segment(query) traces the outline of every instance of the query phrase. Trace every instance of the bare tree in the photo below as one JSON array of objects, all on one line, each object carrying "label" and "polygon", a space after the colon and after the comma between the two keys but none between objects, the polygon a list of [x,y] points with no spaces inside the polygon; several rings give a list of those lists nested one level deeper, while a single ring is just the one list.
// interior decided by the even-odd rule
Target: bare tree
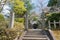
[{"label": "bare tree", "polygon": [[2,11],[4,6],[7,2],[7,0],[0,0],[0,13]]},{"label": "bare tree", "polygon": [[40,14],[40,22],[42,23],[41,26],[42,24],[42,29],[46,28],[45,27],[45,15],[42,2],[39,0],[38,0],[39,4],[37,7],[39,7],[39,9],[43,12],[41,13]]}]

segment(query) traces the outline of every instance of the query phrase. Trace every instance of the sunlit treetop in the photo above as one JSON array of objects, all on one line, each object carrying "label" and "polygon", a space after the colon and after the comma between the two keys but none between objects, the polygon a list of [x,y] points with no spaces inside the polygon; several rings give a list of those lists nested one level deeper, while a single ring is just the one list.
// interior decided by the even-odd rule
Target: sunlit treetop
[{"label": "sunlit treetop", "polygon": [[26,10],[25,5],[24,7],[24,2],[19,0],[15,0],[10,2],[14,2],[12,4],[13,8],[12,10],[16,13],[15,14],[21,15],[19,16],[23,15]]}]

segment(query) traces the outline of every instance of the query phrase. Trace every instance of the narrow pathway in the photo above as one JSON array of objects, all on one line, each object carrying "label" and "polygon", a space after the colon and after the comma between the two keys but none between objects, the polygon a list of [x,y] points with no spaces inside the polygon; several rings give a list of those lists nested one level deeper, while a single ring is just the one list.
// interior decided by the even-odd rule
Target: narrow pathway
[{"label": "narrow pathway", "polygon": [[49,40],[48,36],[44,34],[44,32],[40,29],[29,29],[28,31],[24,33],[24,35],[18,40]]}]

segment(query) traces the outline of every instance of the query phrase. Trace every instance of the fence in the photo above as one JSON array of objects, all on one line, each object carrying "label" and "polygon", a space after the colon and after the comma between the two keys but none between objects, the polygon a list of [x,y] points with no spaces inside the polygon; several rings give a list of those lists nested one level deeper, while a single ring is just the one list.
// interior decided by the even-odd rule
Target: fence
[{"label": "fence", "polygon": [[51,28],[51,24],[53,24],[54,28],[56,28],[58,23],[60,28],[60,20],[57,22],[54,20],[52,23],[49,19],[48,23],[48,27]]}]

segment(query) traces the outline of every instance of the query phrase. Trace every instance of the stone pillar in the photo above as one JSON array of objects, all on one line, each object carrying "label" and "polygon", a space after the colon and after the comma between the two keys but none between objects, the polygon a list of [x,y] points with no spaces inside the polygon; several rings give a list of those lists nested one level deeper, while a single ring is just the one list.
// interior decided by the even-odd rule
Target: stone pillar
[{"label": "stone pillar", "polygon": [[60,27],[60,19],[59,21],[59,29]]},{"label": "stone pillar", "polygon": [[56,23],[54,19],[54,26],[56,29]]},{"label": "stone pillar", "polygon": [[25,30],[28,30],[28,13],[26,13],[25,16]]},{"label": "stone pillar", "polygon": [[14,24],[14,13],[12,11],[10,14],[10,21],[9,28],[13,28]]},{"label": "stone pillar", "polygon": [[51,24],[49,19],[48,24],[50,30],[51,28]]},{"label": "stone pillar", "polygon": [[46,28],[45,27],[45,16],[44,12],[42,12],[41,16],[42,22],[41,20],[42,25],[42,29]]}]

